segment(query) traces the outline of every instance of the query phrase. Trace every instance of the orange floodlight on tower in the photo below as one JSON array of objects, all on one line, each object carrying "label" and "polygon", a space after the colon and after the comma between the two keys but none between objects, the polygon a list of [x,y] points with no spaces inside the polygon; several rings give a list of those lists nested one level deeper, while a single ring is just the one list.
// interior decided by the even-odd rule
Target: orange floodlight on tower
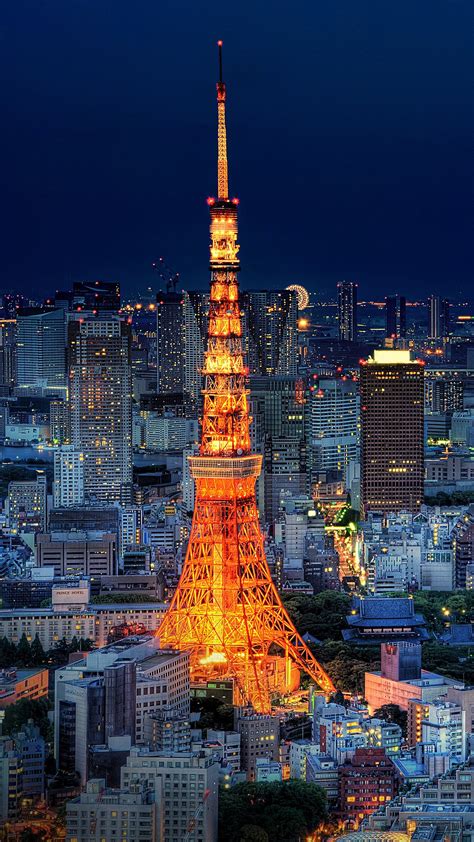
[{"label": "orange floodlight on tower", "polygon": [[[211,280],[207,348],[204,361],[203,417],[199,455],[190,457],[190,467],[196,488],[196,500],[188,549],[179,584],[158,632],[161,646],[191,650],[192,681],[224,676],[234,679],[235,703],[250,703],[259,711],[270,710],[270,676],[280,675],[282,685],[291,674],[291,661],[307,673],[327,693],[334,691],[333,684],[296,631],[274,586],[265,556],[255,496],[255,483],[261,469],[262,456],[251,453],[249,426],[247,375],[242,342],[242,319],[238,288],[237,199],[229,199],[226,127],[226,89],[222,76],[222,42],[218,42],[220,72],[217,87],[218,123],[218,197],[207,199],[210,210],[210,260]],[[277,662],[286,669],[274,671]]]}]

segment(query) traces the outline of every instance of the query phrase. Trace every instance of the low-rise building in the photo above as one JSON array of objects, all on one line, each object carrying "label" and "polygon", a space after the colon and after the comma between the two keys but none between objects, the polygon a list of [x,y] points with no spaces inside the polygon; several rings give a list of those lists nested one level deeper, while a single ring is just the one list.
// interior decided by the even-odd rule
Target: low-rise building
[{"label": "low-rise building", "polygon": [[279,717],[268,714],[258,714],[251,708],[237,708],[235,714],[235,726],[241,737],[241,768],[246,771],[249,780],[255,780],[255,762],[258,757],[264,757],[277,761],[279,757],[280,725]]},{"label": "low-rise building", "polygon": [[105,779],[92,779],[87,782],[85,791],[78,797],[66,803],[67,842],[104,842],[102,840],[125,839],[129,842],[160,842],[163,838],[163,812],[160,786],[151,787],[136,785],[123,789],[107,789]]},{"label": "low-rise building", "polygon": [[48,669],[42,668],[20,669],[13,668],[0,670],[0,711],[13,704],[23,699],[35,700],[47,696],[48,692]]},{"label": "low-rise building", "polygon": [[181,752],[174,754],[169,754],[134,748],[121,771],[122,786],[128,788],[134,784],[142,784],[151,787],[161,783],[164,819],[162,839],[168,842],[209,842],[217,842],[217,811],[219,776],[219,766],[207,752]]},{"label": "low-rise building", "polygon": [[274,782],[282,782],[282,768],[280,762],[268,758],[260,757],[255,760],[255,779],[256,783],[265,782],[269,783]]},{"label": "low-rise building", "polygon": [[290,778],[306,781],[307,758],[312,755],[319,755],[320,751],[319,744],[305,739],[290,741]]},{"label": "low-rise building", "polygon": [[353,821],[357,827],[361,820],[379,808],[381,804],[391,801],[398,791],[399,779],[394,764],[386,755],[383,749],[369,748],[365,749],[357,749],[353,757],[338,768],[339,786],[339,814],[344,821]]},{"label": "low-rise building", "polygon": [[55,576],[85,575],[94,578],[102,576],[111,576],[117,574],[117,537],[115,533],[107,533],[91,531],[73,532],[56,532],[37,534],[36,539],[37,567],[53,567]]},{"label": "low-rise building", "polygon": [[233,773],[241,771],[241,734],[234,731],[228,731],[208,729],[206,737],[205,746],[218,756],[221,763],[225,766],[230,766]]},{"label": "low-rise building", "polygon": [[325,790],[328,802],[328,806],[332,809],[336,806],[338,797],[338,764],[333,758],[326,754],[320,755],[308,755],[306,763],[306,781],[310,783],[315,783]]},{"label": "low-rise building", "polygon": [[31,643],[37,635],[45,651],[51,648],[63,638],[70,644],[74,637],[78,639],[89,639],[98,647],[106,646],[115,629],[128,629],[154,633],[159,627],[162,618],[168,606],[160,603],[119,603],[115,604],[92,604],[73,606],[66,605],[47,608],[21,609],[0,609],[0,637],[5,637],[13,643],[18,643],[24,633]]},{"label": "low-rise building", "polygon": [[385,642],[408,641],[421,641],[429,639],[429,634],[426,628],[426,623],[422,615],[415,612],[413,599],[408,598],[355,597],[353,601],[352,613],[346,618],[349,629],[343,630],[343,638],[348,642],[360,645],[372,645]]},{"label": "low-rise building", "polygon": [[46,475],[38,470],[36,479],[31,481],[11,481],[8,486],[8,496],[7,500],[9,529],[14,533],[29,532],[43,532],[46,526],[47,508],[47,482]]}]

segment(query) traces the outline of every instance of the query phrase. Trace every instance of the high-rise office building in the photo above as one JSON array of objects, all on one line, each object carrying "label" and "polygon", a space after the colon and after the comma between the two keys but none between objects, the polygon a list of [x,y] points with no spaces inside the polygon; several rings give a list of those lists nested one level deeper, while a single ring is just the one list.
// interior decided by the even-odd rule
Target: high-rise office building
[{"label": "high-rise office building", "polygon": [[250,378],[250,389],[254,418],[252,426],[260,431],[261,449],[264,454],[264,461],[261,493],[263,513],[265,521],[270,524],[274,521],[279,511],[281,492],[290,491],[295,494],[304,493],[308,490],[307,453],[305,434],[305,425],[306,393],[303,381],[295,376],[255,376]]},{"label": "high-rise office building", "polygon": [[72,445],[84,454],[84,494],[101,500],[131,502],[132,484],[131,399],[130,326],[116,318],[104,319],[87,319],[70,322],[68,336],[69,370],[69,387]]},{"label": "high-rise office building", "polygon": [[338,311],[339,333],[339,339],[344,341],[353,342],[357,341],[357,284],[353,282],[342,281],[337,284],[338,294]]},{"label": "high-rise office building", "polygon": [[358,458],[359,434],[359,411],[360,405],[357,381],[321,377],[318,381],[313,380],[309,395],[308,429],[310,446],[310,459],[312,471],[340,470],[345,472],[350,461],[355,462]]},{"label": "high-rise office building", "polygon": [[0,386],[12,386],[16,384],[17,346],[17,328],[15,319],[0,319]]},{"label": "high-rise office building", "polygon": [[390,339],[398,339],[406,337],[406,297],[398,295],[387,296],[385,300],[386,316],[386,337]]},{"label": "high-rise office building", "polygon": [[209,293],[192,291],[184,293],[184,346],[185,350],[184,369],[184,391],[195,407],[199,406],[201,400],[202,380],[202,371],[204,360],[205,345],[207,334],[207,325],[209,306]]},{"label": "high-rise office building", "polygon": [[432,294],[429,298],[429,337],[433,339],[443,338],[449,336],[450,328],[450,315],[449,311],[450,305],[448,300]]},{"label": "high-rise office building", "polygon": [[184,321],[184,294],[180,292],[160,292],[157,295],[157,391],[161,393],[170,393],[183,392],[184,384],[185,342]]},{"label": "high-rise office building", "polygon": [[361,392],[361,500],[363,511],[397,512],[401,510],[418,511],[423,499],[424,469],[424,456],[423,367],[420,362],[412,359],[409,351],[375,350],[373,356],[361,364],[360,388]]},{"label": "high-rise office building", "polygon": [[242,293],[241,299],[244,316],[243,336],[245,337],[245,347],[250,375],[295,375],[297,371],[298,351],[298,338],[297,325],[298,301],[296,292],[292,290],[266,290]]},{"label": "high-rise office building", "polygon": [[64,387],[66,378],[65,327],[64,311],[59,309],[27,308],[18,312],[17,325],[17,385],[24,387],[30,386],[43,387]]}]

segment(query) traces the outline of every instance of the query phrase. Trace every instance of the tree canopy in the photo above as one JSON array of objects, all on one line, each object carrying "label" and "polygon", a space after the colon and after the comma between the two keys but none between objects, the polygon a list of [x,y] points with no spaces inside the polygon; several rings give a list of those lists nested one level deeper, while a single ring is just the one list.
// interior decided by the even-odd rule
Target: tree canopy
[{"label": "tree canopy", "polygon": [[312,833],[327,816],[326,793],[315,784],[296,780],[291,781],[268,783],[243,783],[221,793],[219,800],[219,841],[224,842],[266,842],[266,838],[275,842],[296,842]]},{"label": "tree canopy", "polygon": [[284,597],[284,602],[287,609],[300,634],[307,632],[321,640],[340,639],[342,629],[346,627],[346,616],[350,613],[351,603],[351,596],[337,591],[328,590],[314,595],[289,595]]}]

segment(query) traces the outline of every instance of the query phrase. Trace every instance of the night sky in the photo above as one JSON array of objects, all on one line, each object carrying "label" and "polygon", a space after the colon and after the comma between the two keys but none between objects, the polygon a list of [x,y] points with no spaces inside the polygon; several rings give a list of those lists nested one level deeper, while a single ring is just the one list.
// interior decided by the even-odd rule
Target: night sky
[{"label": "night sky", "polygon": [[208,215],[205,197],[215,194],[217,38],[224,39],[224,74],[228,89],[228,121],[231,195],[240,196],[241,283],[249,287],[279,287],[299,281],[312,290],[332,294],[337,279],[358,280],[361,298],[399,291],[413,298],[441,291],[454,297],[468,288],[473,272],[473,161],[474,5],[471,0],[342,0],[203,2],[186,0],[13,0],[3,4],[0,33],[1,183],[0,292],[13,288],[41,296],[81,279],[118,279],[126,295],[158,283],[149,267],[160,254],[179,270],[186,289],[208,284]]}]

